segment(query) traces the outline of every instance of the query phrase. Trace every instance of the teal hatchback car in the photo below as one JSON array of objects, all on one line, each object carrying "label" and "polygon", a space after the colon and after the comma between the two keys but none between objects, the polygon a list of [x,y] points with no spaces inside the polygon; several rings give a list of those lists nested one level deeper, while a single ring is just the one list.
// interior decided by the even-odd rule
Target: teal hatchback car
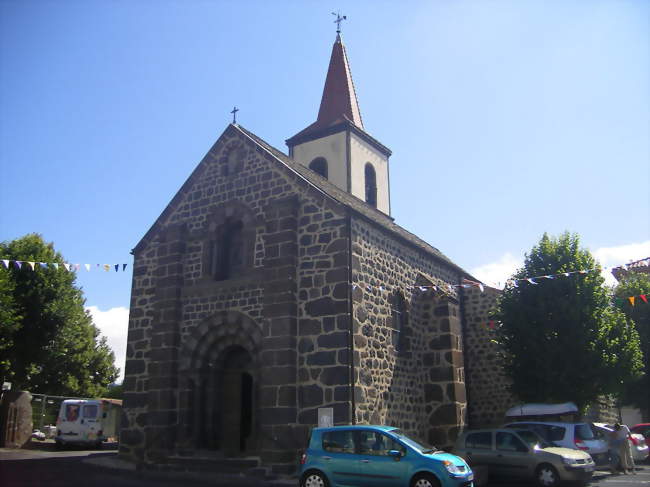
[{"label": "teal hatchback car", "polygon": [[399,429],[387,426],[358,425],[313,429],[308,447],[301,459],[300,487],[473,487],[473,472],[462,458],[421,444],[403,434]]}]

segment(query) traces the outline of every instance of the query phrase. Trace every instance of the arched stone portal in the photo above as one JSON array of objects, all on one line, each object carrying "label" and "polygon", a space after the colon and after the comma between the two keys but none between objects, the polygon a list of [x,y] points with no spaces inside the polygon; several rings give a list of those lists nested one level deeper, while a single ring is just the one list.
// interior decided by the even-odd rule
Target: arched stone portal
[{"label": "arched stone portal", "polygon": [[217,450],[228,456],[248,455],[257,451],[258,427],[257,423],[258,373],[259,368],[258,359],[261,332],[255,322],[241,313],[225,312],[211,317],[198,326],[184,342],[181,364],[183,399],[180,414],[180,427],[183,447],[199,450]]}]

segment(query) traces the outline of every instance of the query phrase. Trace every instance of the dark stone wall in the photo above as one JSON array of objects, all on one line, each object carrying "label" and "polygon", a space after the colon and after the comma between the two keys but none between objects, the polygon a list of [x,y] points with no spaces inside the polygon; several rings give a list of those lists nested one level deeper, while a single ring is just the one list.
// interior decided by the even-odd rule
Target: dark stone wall
[{"label": "dark stone wall", "polygon": [[[387,424],[398,427],[414,437],[440,447],[449,447],[454,441],[460,428],[465,424],[466,408],[461,318],[456,287],[460,279],[458,272],[446,264],[402,241],[362,219],[354,219],[352,226],[352,245],[355,390],[355,418],[358,423]],[[394,310],[393,297],[396,292],[401,292],[406,300],[408,323],[401,332],[398,342],[394,340]]]},{"label": "dark stone wall", "polygon": [[483,292],[476,286],[463,289],[463,300],[466,325],[465,344],[466,376],[469,400],[469,409],[468,420],[470,428],[479,428],[499,426],[503,423],[505,412],[517,402],[508,389],[510,382],[503,370],[499,355],[499,349],[493,340],[495,336],[497,324],[490,321],[490,314],[494,307],[500,291],[486,286]]},{"label": "dark stone wall", "polygon": [[[333,407],[338,424],[351,421],[349,335],[349,230],[347,214],[341,206],[307,185],[304,181],[231,127],[222,135],[134,253],[135,257],[125,377],[125,411],[120,454],[135,461],[159,463],[180,450],[191,452],[201,425],[191,418],[205,377],[205,363],[218,363],[220,355],[231,345],[241,346],[254,357],[255,395],[255,451],[268,463],[287,470],[295,467],[297,451],[305,446],[310,428],[316,425],[318,407]],[[225,223],[234,220],[243,222],[242,268],[225,280],[216,281],[208,268],[216,231]]]}]

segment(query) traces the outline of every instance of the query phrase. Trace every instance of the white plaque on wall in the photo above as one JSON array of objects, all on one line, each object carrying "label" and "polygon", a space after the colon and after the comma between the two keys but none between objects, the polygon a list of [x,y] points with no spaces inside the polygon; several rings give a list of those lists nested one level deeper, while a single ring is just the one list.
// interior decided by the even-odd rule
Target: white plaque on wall
[{"label": "white plaque on wall", "polygon": [[333,408],[318,408],[318,427],[331,427],[334,425],[333,416]]}]

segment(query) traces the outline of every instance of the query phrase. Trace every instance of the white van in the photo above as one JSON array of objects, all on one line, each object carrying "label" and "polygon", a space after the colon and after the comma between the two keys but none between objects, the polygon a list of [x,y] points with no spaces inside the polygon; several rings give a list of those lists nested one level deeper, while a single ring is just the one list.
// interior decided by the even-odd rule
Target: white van
[{"label": "white van", "polygon": [[116,437],[119,429],[119,414],[121,407],[121,401],[117,400],[97,399],[69,399],[62,402],[57,420],[57,430],[55,440],[57,446],[76,445],[100,447],[109,437]]}]

